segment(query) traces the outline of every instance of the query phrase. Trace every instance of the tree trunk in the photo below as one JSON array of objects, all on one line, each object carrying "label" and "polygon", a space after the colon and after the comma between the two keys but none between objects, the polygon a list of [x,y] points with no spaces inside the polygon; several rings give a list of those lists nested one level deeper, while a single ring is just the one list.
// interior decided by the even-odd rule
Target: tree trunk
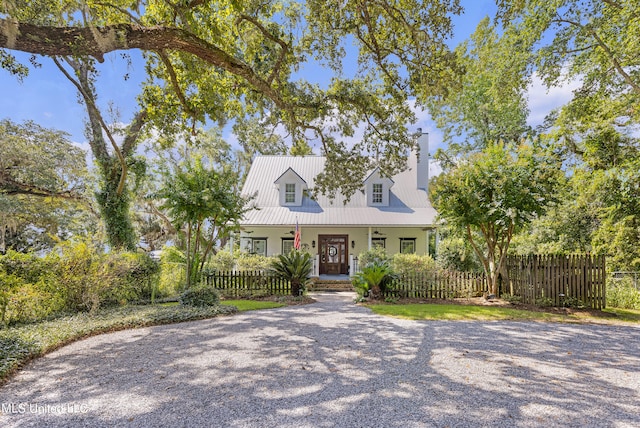
[{"label": "tree trunk", "polygon": [[[100,188],[96,193],[96,197],[105,226],[109,244],[112,248],[135,251],[137,244],[134,228],[129,212],[130,204],[130,196],[126,185],[127,169],[127,161],[133,153],[138,139],[147,117],[145,112],[137,113],[126,133],[122,148],[117,146],[110,131],[106,125],[96,103],[97,96],[95,92],[91,72],[91,62],[87,58],[69,59],[65,60],[74,71],[75,77],[66,69],[60,61],[54,59],[55,64],[70,82],[74,84],[82,97],[88,114],[90,130],[89,143],[93,154],[99,166],[102,180]],[[114,155],[109,155],[105,133],[113,147]]]},{"label": "tree trunk", "polygon": [[136,243],[135,234],[129,211],[130,205],[130,199],[128,190],[118,194],[117,189],[118,187],[120,174],[118,170],[118,162],[116,159],[110,169],[108,165],[102,167],[102,175],[104,179],[100,185],[100,189],[96,192],[96,199],[98,203],[101,215],[105,225],[108,241],[110,246],[115,249],[123,249],[129,251],[135,251],[136,247]]},{"label": "tree trunk", "polygon": [[299,280],[295,279],[294,279],[292,280],[291,281],[291,295],[294,296],[300,296],[301,292],[301,284]]}]

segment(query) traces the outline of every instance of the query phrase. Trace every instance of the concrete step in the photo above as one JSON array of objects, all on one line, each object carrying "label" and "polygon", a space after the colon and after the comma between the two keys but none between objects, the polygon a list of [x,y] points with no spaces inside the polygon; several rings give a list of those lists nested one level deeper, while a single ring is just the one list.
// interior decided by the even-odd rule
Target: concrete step
[{"label": "concrete step", "polygon": [[352,284],[350,280],[329,280],[315,279],[309,286],[309,291],[353,291],[354,289]]}]

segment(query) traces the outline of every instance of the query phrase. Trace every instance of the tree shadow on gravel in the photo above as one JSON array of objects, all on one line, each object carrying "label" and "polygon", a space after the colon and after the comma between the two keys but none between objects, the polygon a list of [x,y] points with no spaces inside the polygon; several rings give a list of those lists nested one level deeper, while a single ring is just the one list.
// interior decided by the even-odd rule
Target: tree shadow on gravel
[{"label": "tree shadow on gravel", "polygon": [[0,402],[41,406],[42,412],[11,412],[6,406],[0,416],[1,426],[35,426],[150,427],[154,426],[289,427],[554,426],[637,426],[640,422],[640,333],[635,327],[506,322],[418,322],[382,317],[349,303],[320,302],[316,304],[245,313],[229,317],[118,332],[94,337],[67,346],[34,362],[0,390]]}]

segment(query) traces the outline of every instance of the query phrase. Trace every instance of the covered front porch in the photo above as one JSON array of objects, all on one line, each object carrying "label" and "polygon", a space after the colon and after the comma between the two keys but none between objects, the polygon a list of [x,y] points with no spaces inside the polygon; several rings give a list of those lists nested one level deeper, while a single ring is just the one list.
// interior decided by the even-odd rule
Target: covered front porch
[{"label": "covered front porch", "polygon": [[[435,256],[438,239],[437,229],[433,227],[376,226],[340,227],[305,225],[298,225],[300,236],[301,249],[310,252],[314,257],[313,278],[330,278],[334,276],[347,278],[359,271],[358,258],[359,254],[376,246],[384,248],[389,255],[400,253],[415,253],[421,255],[429,254]],[[256,226],[243,228],[240,235],[240,251],[267,256],[274,256],[288,253],[293,248],[296,225],[291,226],[269,227]]]}]

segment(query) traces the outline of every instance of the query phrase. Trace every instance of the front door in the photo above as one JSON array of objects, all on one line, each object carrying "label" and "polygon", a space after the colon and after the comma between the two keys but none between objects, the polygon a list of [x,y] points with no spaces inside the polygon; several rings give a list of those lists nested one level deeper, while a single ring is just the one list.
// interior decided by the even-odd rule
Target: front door
[{"label": "front door", "polygon": [[319,274],[324,274],[333,275],[348,274],[348,235],[319,235],[320,266]]}]

